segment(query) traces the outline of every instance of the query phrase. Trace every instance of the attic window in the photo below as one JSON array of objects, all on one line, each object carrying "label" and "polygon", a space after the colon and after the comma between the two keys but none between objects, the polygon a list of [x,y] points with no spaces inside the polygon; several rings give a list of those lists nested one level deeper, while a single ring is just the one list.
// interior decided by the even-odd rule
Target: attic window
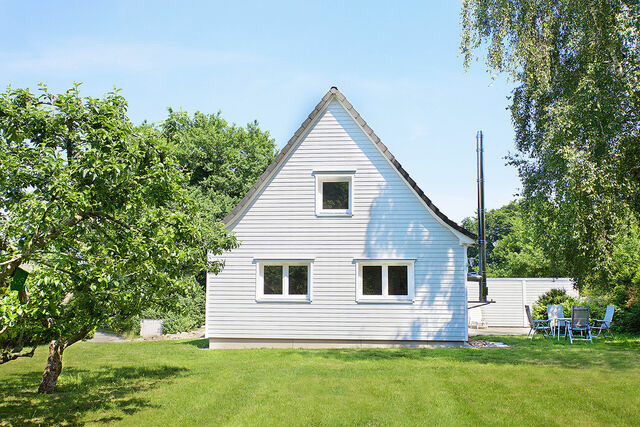
[{"label": "attic window", "polygon": [[315,172],[316,182],[316,215],[321,216],[351,216],[353,203],[353,172]]}]

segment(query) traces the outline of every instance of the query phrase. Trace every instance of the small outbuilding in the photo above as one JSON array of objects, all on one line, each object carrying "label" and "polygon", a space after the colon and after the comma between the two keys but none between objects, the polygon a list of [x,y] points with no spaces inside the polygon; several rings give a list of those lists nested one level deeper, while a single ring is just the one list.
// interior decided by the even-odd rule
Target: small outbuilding
[{"label": "small outbuilding", "polygon": [[224,269],[217,275],[207,274],[206,336],[212,348],[257,347],[296,347],[421,346],[464,343],[467,339],[467,246],[474,244],[475,236],[444,215],[423,192],[339,90],[333,86],[326,94],[249,192],[224,220],[227,229],[238,237],[240,247],[222,255]]}]

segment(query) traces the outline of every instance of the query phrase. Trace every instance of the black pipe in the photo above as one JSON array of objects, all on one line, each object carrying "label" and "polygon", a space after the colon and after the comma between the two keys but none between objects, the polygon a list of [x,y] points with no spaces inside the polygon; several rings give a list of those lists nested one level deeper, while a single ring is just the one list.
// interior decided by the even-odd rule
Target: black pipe
[{"label": "black pipe", "polygon": [[484,191],[483,153],[483,135],[482,131],[478,131],[476,138],[477,146],[477,180],[478,202],[478,244],[479,266],[478,275],[480,276],[479,293],[479,301],[486,302],[488,293],[486,277],[486,233],[485,214]]}]

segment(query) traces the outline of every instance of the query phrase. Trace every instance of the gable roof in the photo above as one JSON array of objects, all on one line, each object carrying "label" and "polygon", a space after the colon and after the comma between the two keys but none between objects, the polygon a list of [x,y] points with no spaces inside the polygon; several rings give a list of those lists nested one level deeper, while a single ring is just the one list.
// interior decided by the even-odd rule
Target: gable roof
[{"label": "gable roof", "polygon": [[222,220],[225,225],[229,225],[236,217],[251,201],[256,194],[271,175],[284,161],[297,144],[300,138],[311,126],[334,97],[338,100],[370,139],[397,170],[407,183],[416,193],[433,213],[445,223],[456,231],[471,239],[476,240],[477,236],[462,227],[442,213],[424,193],[365,121],[337,88],[333,86],[320,101],[276,157],[241,200]]}]

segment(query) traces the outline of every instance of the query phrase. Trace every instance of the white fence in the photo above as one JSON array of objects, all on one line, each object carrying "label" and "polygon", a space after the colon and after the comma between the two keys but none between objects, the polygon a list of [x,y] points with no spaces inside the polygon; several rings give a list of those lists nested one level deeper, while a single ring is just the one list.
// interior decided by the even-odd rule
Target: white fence
[{"label": "white fence", "polygon": [[[487,283],[489,300],[495,299],[495,303],[471,309],[475,310],[481,310],[483,319],[487,322],[488,326],[515,327],[528,327],[528,322],[524,309],[525,305],[533,305],[539,296],[552,289],[565,289],[570,296],[577,297],[578,293],[573,287],[571,280],[567,278],[488,278]],[[468,300],[477,300],[479,283],[475,282],[467,282],[467,288]],[[468,306],[472,307],[477,304],[470,303]]]}]

